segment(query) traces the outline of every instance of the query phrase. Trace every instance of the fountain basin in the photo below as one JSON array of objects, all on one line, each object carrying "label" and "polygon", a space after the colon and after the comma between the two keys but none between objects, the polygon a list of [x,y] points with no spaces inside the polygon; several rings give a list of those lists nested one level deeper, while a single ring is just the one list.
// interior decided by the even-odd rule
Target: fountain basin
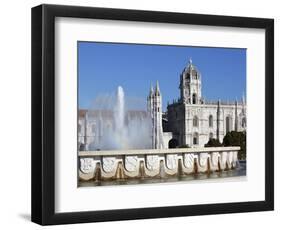
[{"label": "fountain basin", "polygon": [[97,181],[116,180],[123,179],[128,180],[133,179],[156,178],[162,178],[199,173],[210,173],[214,171],[221,171],[235,169],[238,165],[238,152],[241,147],[217,147],[195,148],[162,149],[121,150],[105,151],[82,151],[78,153],[79,177],[79,181]]}]

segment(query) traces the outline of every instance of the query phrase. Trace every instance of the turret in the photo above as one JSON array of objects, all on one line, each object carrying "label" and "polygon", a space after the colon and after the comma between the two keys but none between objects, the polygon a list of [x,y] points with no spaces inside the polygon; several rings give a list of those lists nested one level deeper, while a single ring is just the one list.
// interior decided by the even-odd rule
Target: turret
[{"label": "turret", "polygon": [[197,70],[196,66],[192,64],[192,60],[190,59],[187,66],[184,69],[180,77],[180,87],[179,85],[181,97],[181,102],[189,104],[201,104],[202,101],[201,96],[201,75],[199,71]]},{"label": "turret", "polygon": [[155,96],[161,96],[160,89],[158,81],[156,83]]},{"label": "turret", "polygon": [[147,102],[148,112],[149,112],[151,116],[152,126],[152,148],[156,149],[160,149],[164,147],[163,137],[162,118],[162,98],[158,81],[156,82],[155,91],[151,85],[149,95],[147,98]]}]

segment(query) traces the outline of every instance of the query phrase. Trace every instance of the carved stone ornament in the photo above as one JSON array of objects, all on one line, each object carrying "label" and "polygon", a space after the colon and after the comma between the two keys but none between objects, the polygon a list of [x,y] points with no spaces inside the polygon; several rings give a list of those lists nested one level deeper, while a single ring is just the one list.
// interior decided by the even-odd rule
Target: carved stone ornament
[{"label": "carved stone ornament", "polygon": [[194,158],[195,158],[194,154],[184,154],[184,164],[186,168],[192,168],[194,164]]},{"label": "carved stone ornament", "polygon": [[146,157],[146,165],[149,170],[154,170],[158,169],[159,165],[159,157],[156,155],[149,155],[147,156]]},{"label": "carved stone ornament", "polygon": [[106,172],[112,172],[114,169],[117,163],[116,158],[114,157],[103,157],[103,161],[102,159],[103,165],[103,170]]},{"label": "carved stone ornament", "polygon": [[200,153],[199,162],[201,167],[202,165],[202,167],[205,166],[207,163],[208,157],[208,153]]},{"label": "carved stone ornament", "polygon": [[130,171],[133,172],[131,171],[135,171],[137,170],[138,162],[138,157],[136,156],[126,156],[125,159],[125,166],[126,170]]},{"label": "carved stone ornament", "polygon": [[217,152],[213,152],[215,153],[212,153],[211,157],[212,163],[215,167],[216,166],[218,165],[219,157],[219,153]]},{"label": "carved stone ornament", "polygon": [[84,173],[86,174],[94,172],[95,168],[95,163],[93,159],[91,158],[81,158],[80,161],[80,170]]},{"label": "carved stone ornament", "polygon": [[173,154],[170,154],[166,156],[166,162],[167,168],[171,169],[175,169],[177,166],[177,155]]}]

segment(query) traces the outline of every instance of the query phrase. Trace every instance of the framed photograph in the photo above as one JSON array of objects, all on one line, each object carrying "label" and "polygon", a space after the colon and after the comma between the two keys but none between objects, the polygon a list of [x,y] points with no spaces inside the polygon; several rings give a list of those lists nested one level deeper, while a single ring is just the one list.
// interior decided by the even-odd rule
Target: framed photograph
[{"label": "framed photograph", "polygon": [[274,204],[274,20],[269,19],[117,9],[50,5],[40,5],[32,9],[32,221],[42,225],[169,217],[273,210]]}]

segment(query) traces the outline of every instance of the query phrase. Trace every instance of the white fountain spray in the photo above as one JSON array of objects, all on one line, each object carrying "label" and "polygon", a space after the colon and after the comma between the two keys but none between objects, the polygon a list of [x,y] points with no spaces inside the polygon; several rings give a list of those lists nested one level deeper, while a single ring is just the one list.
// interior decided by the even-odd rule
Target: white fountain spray
[{"label": "white fountain spray", "polygon": [[[134,149],[151,148],[151,126],[152,128],[151,118],[146,112],[144,107],[139,112],[135,112],[132,116],[129,114],[130,110],[126,104],[125,95],[123,88],[119,85],[116,92],[113,96],[101,96],[99,97],[95,107],[97,107],[92,109],[98,112],[99,116],[92,119],[96,121],[97,129],[92,132],[96,132],[95,136],[98,136],[95,140],[90,146],[90,150],[94,150],[98,149],[102,150],[121,149]],[[102,115],[103,111],[112,112],[112,121],[108,117]]]},{"label": "white fountain spray", "polygon": [[118,86],[116,97],[116,103],[114,111],[114,112],[115,130],[121,134],[124,129],[125,111],[124,93],[123,88],[120,86]]},{"label": "white fountain spray", "polygon": [[117,149],[118,148],[124,149],[128,148],[128,141],[127,128],[125,125],[125,102],[124,91],[122,87],[120,86],[118,86],[116,96],[116,102],[114,110],[114,122],[115,128],[113,133],[113,137],[115,141],[115,145]]}]

